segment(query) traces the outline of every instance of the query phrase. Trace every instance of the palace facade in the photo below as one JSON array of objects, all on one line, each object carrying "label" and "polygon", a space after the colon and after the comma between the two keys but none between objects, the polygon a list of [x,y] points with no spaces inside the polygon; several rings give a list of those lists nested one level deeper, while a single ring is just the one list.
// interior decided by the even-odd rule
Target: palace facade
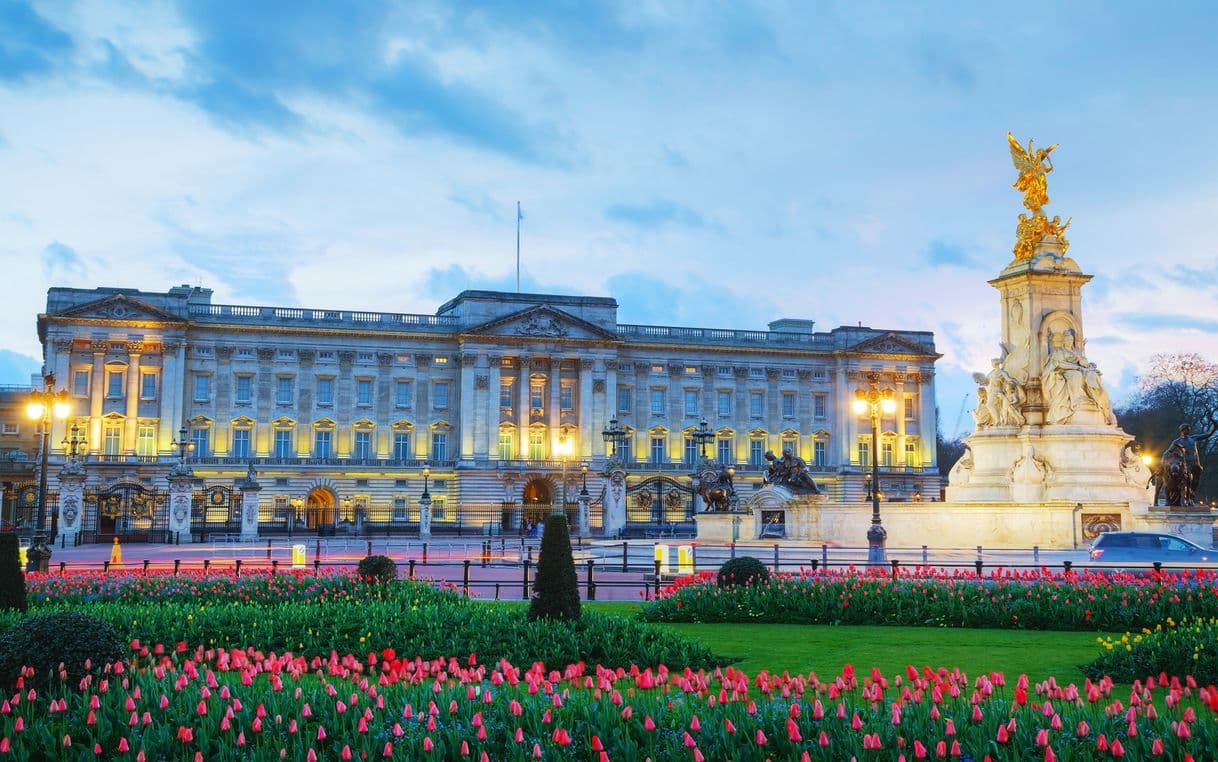
[{"label": "palace facade", "polygon": [[252,464],[258,483],[259,532],[417,530],[419,499],[425,490],[432,499],[433,529],[483,533],[524,530],[559,501],[571,505],[586,488],[596,531],[610,428],[625,432],[620,454],[627,465],[627,525],[686,524],[701,506],[690,481],[701,456],[735,467],[737,492],[761,487],[765,452],[790,450],[805,460],[831,501],[861,501],[869,488],[870,420],[850,412],[855,390],[875,382],[896,392],[897,410],[883,420],[879,437],[880,491],[888,501],[938,495],[933,334],[846,326],[817,333],[811,320],[779,319],[763,331],[623,324],[614,298],[465,291],[430,314],[213,304],[210,289],[182,286],[161,293],[119,288],[52,288],[37,324],[47,370],[73,398],[73,415],[52,425],[51,487],[74,432],[87,474],[81,529],[84,538],[147,533],[153,540],[164,525],[166,478],[183,453],[195,477],[192,524],[202,532],[237,526],[241,482]]}]

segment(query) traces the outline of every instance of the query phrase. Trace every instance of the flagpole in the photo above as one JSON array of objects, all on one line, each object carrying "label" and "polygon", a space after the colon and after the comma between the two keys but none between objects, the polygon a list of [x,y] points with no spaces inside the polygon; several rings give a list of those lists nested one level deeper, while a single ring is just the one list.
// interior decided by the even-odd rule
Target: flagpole
[{"label": "flagpole", "polygon": [[522,217],[520,203],[518,200],[517,205],[516,232],[516,285],[517,293],[520,293],[520,224]]}]

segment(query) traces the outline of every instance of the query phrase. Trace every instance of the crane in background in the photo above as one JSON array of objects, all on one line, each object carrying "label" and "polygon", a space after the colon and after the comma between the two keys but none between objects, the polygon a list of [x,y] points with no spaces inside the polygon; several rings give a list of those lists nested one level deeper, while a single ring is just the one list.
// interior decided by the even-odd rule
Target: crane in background
[{"label": "crane in background", "polygon": [[961,438],[961,425],[968,407],[970,394],[966,392],[963,396],[960,408],[953,430],[953,438],[957,439]]}]

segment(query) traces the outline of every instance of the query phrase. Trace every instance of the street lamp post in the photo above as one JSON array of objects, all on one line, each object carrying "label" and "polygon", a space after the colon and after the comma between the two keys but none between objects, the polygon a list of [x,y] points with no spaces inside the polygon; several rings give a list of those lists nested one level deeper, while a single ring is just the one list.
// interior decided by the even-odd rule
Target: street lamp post
[{"label": "street lamp post", "polygon": [[431,497],[429,491],[429,486],[430,468],[427,466],[423,466],[422,473],[424,480],[424,488],[420,498],[420,511],[419,534],[421,539],[430,539],[431,533]]},{"label": "street lamp post", "polygon": [[715,437],[715,433],[711,430],[705,417],[701,417],[698,429],[692,432],[692,437],[698,443],[700,459],[704,463],[707,459],[706,450],[706,446],[709,441]]},{"label": "street lamp post", "polygon": [[27,552],[27,572],[48,572],[51,550],[47,543],[45,502],[47,488],[50,426],[53,419],[65,419],[70,413],[69,397],[66,390],[54,391],[55,376],[47,373],[44,377],[44,389],[31,391],[26,411],[29,418],[40,423],[40,440],[41,448],[37,519],[31,545]]},{"label": "street lamp post", "polygon": [[609,421],[609,426],[602,431],[602,436],[607,446],[612,447],[609,455],[612,459],[618,457],[619,445],[624,441],[626,433],[625,429],[620,426],[618,420],[615,418]]},{"label": "street lamp post", "polygon": [[567,495],[567,457],[570,453],[572,449],[572,444],[571,437],[566,434],[560,434],[556,449],[561,462],[562,500],[561,510],[557,511],[552,510],[552,514],[559,514],[566,515]]},{"label": "street lamp post", "polygon": [[870,497],[872,505],[872,514],[871,525],[867,532],[868,550],[868,566],[882,566],[887,564],[885,548],[887,533],[882,525],[879,504],[880,500],[878,434],[881,423],[881,413],[890,414],[895,411],[896,407],[893,390],[889,388],[879,389],[875,386],[878,379],[878,374],[870,374],[868,378],[871,383],[870,389],[856,389],[853,405],[854,412],[859,415],[870,413],[872,431],[871,440],[871,452]]}]

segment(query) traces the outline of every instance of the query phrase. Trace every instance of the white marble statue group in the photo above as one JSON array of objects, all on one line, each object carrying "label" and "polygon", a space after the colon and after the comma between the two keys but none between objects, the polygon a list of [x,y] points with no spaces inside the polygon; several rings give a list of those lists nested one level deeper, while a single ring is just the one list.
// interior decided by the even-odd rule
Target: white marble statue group
[{"label": "white marble statue group", "polygon": [[[1094,363],[1089,363],[1077,345],[1073,328],[1058,332],[1049,331],[1047,352],[1040,376],[1040,385],[1045,413],[1044,420],[1046,424],[1066,424],[1071,422],[1076,412],[1083,410],[1099,410],[1106,425],[1116,425],[1116,419],[1099,371]],[[978,384],[978,403],[973,413],[977,429],[995,427],[1022,426],[1027,422],[1022,408],[1026,402],[1025,385],[1006,370],[1004,359],[994,359],[989,374],[974,373],[973,377]]]}]

